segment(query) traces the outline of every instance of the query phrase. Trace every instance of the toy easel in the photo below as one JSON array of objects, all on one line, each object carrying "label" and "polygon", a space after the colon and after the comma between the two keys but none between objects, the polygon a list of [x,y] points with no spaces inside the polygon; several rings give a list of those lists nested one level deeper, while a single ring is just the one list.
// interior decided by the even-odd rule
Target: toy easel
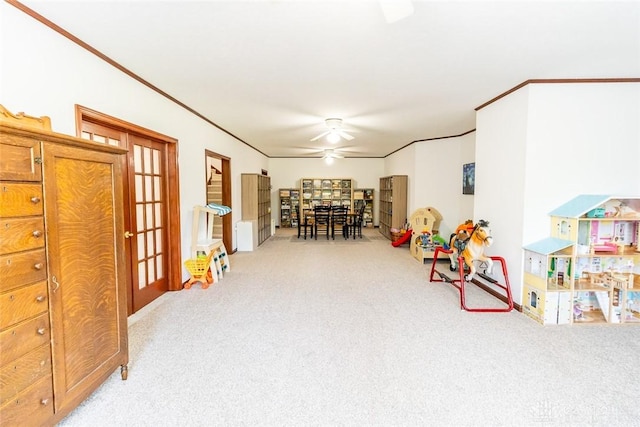
[{"label": "toy easel", "polygon": [[[441,247],[436,247],[429,278],[430,282],[439,281],[444,281],[459,289],[460,295],[460,304],[462,309],[471,312],[508,312],[512,310],[514,306],[505,260],[501,257],[493,256],[489,257],[494,261],[500,263],[505,281],[505,284],[498,283],[494,278],[482,273],[476,273],[476,275],[492,285],[500,288],[505,291],[505,297],[507,306],[503,308],[471,308],[466,305],[465,286],[465,263],[462,257],[458,257],[458,265],[459,279],[453,279],[435,269],[439,253],[451,254],[453,250],[446,250]],[[488,287],[487,285],[474,278],[472,282]],[[434,273],[437,273],[440,279],[434,279]]]},{"label": "toy easel", "polygon": [[[222,239],[212,238],[214,219],[219,216],[217,210],[202,206],[196,205],[194,208],[192,228],[192,235],[191,254],[192,258],[196,259],[199,251],[208,254],[213,253],[210,266],[212,278],[214,283],[223,278],[224,272],[230,271],[230,265],[226,248]],[[198,234],[201,217],[204,217],[207,223],[207,232],[204,239],[199,239]]]}]

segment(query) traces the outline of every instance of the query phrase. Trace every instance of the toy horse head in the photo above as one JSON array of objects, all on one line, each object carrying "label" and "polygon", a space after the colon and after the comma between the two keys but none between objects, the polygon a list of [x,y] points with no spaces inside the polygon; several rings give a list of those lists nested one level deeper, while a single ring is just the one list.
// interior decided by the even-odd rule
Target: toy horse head
[{"label": "toy horse head", "polygon": [[475,240],[484,246],[489,247],[493,243],[493,239],[491,235],[491,231],[489,227],[489,221],[483,220],[479,220],[474,229],[472,233],[471,238]]}]

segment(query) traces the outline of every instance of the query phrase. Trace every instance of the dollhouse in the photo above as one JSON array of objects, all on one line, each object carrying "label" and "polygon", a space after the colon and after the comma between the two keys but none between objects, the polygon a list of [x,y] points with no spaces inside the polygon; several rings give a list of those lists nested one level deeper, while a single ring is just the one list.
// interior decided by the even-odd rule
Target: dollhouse
[{"label": "dollhouse", "polygon": [[551,236],[547,238],[524,247],[523,312],[542,324],[611,323],[640,323],[640,198],[629,198],[600,195],[580,195],[551,212]]}]

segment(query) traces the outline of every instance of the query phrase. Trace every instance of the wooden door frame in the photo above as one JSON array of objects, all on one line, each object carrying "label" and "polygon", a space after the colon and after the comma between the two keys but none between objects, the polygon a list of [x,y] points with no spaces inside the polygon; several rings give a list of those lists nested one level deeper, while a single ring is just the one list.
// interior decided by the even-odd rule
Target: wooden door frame
[{"label": "wooden door frame", "polygon": [[181,249],[179,184],[178,155],[177,139],[159,133],[99,112],[80,105],[75,104],[76,126],[76,135],[81,138],[82,130],[82,122],[86,121],[156,140],[166,143],[167,149],[167,155],[165,161],[165,165],[167,173],[166,191],[167,197],[167,217],[168,221],[166,226],[167,246],[167,267],[168,291],[182,290],[182,272]]},{"label": "wooden door frame", "polygon": [[[222,205],[232,208],[231,183],[231,159],[228,157],[207,149],[205,149],[205,183],[209,172],[207,168],[207,158],[211,157],[221,160],[222,184]],[[222,216],[223,240],[225,246],[230,253],[234,253],[232,234],[232,218],[230,214]],[[205,192],[205,202],[207,199],[207,195]]]}]

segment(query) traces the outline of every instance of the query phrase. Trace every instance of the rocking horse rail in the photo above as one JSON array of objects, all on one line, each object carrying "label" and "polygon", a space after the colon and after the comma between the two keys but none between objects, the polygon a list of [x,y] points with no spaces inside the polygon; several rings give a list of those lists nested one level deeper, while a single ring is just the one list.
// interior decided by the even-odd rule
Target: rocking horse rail
[{"label": "rocking horse rail", "polygon": [[[465,284],[464,260],[461,255],[457,258],[459,266],[458,270],[459,278],[453,279],[435,269],[439,253],[450,254],[454,251],[445,249],[441,247],[436,247],[430,272],[429,278],[430,282],[446,282],[457,288],[460,294],[460,305],[463,310],[470,312],[508,312],[514,309],[514,305],[507,270],[506,263],[503,257],[495,256],[490,256],[492,261],[497,262],[501,265],[503,276],[506,282],[503,284],[479,272],[478,276],[489,282],[494,286],[496,286],[504,290],[506,294],[506,307],[500,308],[469,307],[466,303]],[[437,272],[439,279],[433,277]]]},{"label": "rocking horse rail", "polygon": [[[465,284],[463,268],[464,261],[462,257],[457,258],[460,268],[460,294],[461,306],[465,311],[474,312],[508,312],[513,310],[514,306],[507,270],[506,263],[503,257],[493,256],[489,256],[493,261],[500,263],[502,270],[503,276],[505,280],[505,284],[502,284],[495,280],[483,274],[479,273],[478,276],[496,286],[504,290],[506,294],[506,307],[498,308],[474,308],[466,306]],[[473,279],[475,282],[477,279]]]}]

